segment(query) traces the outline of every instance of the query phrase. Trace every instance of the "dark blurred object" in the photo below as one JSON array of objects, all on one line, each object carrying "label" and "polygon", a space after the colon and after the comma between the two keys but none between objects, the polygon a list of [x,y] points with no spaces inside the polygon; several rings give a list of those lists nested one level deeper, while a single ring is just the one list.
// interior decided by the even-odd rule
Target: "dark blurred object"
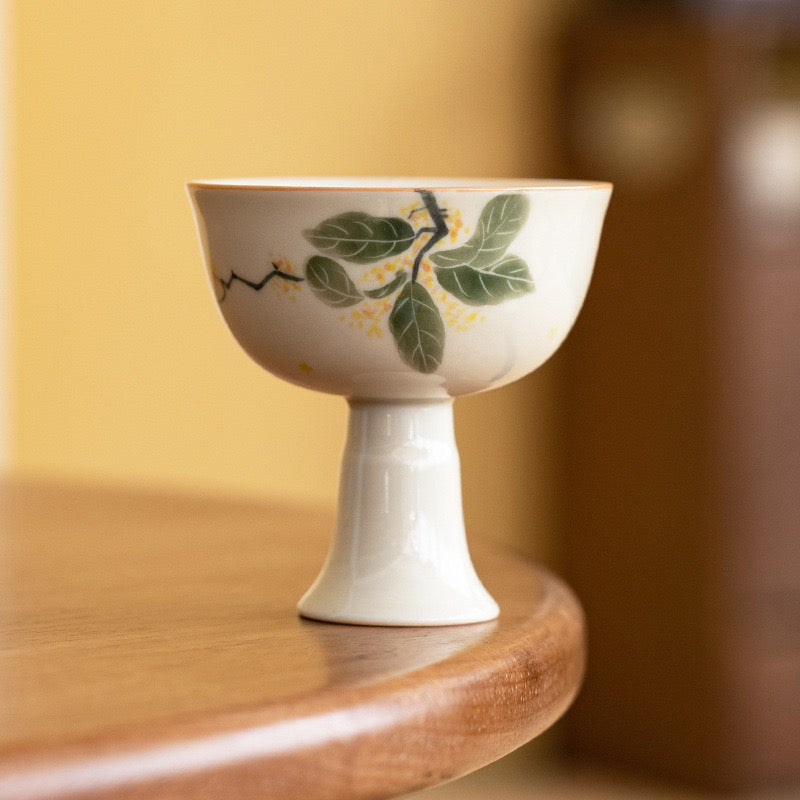
[{"label": "dark blurred object", "polygon": [[656,13],[652,4],[623,4],[574,26],[565,43],[564,126],[565,166],[569,175],[614,180],[615,186],[592,287],[578,323],[559,359],[565,382],[564,571],[587,609],[591,642],[586,686],[566,721],[568,748],[677,779],[728,790],[800,781],[800,15],[797,3],[740,2],[670,3]]}]

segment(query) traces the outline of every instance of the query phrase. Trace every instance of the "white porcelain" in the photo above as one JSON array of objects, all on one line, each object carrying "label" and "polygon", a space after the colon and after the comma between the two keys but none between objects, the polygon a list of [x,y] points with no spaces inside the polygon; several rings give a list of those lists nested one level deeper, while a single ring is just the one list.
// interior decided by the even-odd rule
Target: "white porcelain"
[{"label": "white porcelain", "polygon": [[459,463],[453,434],[452,402],[455,397],[501,386],[534,371],[558,348],[574,322],[588,288],[611,186],[607,183],[552,181],[448,181],[425,179],[307,179],[194,181],[188,185],[207,272],[224,320],[244,350],[265,369],[295,384],[347,397],[351,411],[342,465],[337,525],[328,558],[316,582],[298,604],[301,615],[352,624],[439,625],[484,621],[496,617],[499,610],[476,576],[468,552],[462,514]]}]

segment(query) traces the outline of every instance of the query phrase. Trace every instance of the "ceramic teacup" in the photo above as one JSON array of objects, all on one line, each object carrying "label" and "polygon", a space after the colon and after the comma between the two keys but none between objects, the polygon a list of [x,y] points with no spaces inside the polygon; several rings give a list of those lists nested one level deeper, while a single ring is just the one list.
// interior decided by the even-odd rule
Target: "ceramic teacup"
[{"label": "ceramic teacup", "polygon": [[589,284],[611,186],[600,182],[397,179],[299,179],[196,180],[188,185],[209,280],[223,318],[242,348],[270,373],[304,387],[345,396],[350,404],[348,435],[343,458],[337,526],[328,558],[318,579],[298,605],[302,614],[314,618],[362,624],[425,625],[483,621],[495,617],[499,610],[478,579],[469,558],[463,524],[458,456],[453,436],[452,399],[501,386],[529,374],[551,356],[566,337],[579,312]]}]

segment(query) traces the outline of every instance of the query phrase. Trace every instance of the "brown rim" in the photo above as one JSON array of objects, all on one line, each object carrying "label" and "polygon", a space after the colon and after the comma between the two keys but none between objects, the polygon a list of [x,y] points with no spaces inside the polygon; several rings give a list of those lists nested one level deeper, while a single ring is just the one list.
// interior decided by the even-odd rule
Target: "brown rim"
[{"label": "brown rim", "polygon": [[485,191],[533,191],[613,189],[611,182],[551,179],[472,179],[406,178],[390,179],[354,178],[302,178],[242,178],[190,180],[185,185],[190,189],[232,189],[286,192],[411,192],[421,189],[430,189],[438,191],[474,192]]}]

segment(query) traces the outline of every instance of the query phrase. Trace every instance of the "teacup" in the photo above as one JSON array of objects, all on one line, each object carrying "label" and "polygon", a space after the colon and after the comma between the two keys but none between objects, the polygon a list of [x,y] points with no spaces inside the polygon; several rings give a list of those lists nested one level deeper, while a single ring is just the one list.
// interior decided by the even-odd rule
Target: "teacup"
[{"label": "teacup", "polygon": [[267,371],[298,385],[346,397],[350,408],[347,439],[343,455],[337,523],[328,557],[316,582],[298,603],[301,615],[330,621],[388,625],[440,625],[484,621],[496,617],[499,609],[474,572],[464,530],[458,455],[453,434],[452,401],[456,397],[501,386],[529,374],[551,356],[566,337],[579,312],[590,281],[611,185],[601,182],[398,179],[301,179],[198,180],[188,184],[208,276],[223,318],[242,348]]}]

